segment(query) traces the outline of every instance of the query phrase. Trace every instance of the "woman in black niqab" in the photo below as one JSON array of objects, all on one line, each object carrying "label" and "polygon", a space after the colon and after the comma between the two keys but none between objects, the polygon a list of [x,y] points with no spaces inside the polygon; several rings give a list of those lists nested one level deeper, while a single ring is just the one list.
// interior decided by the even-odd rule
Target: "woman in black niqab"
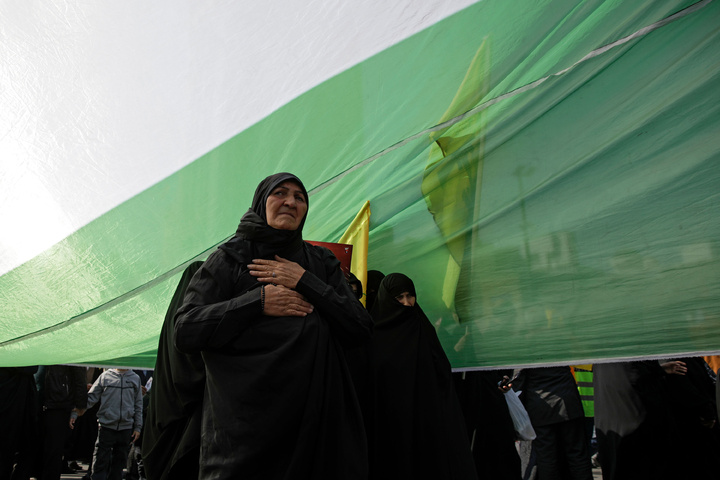
[{"label": "woman in black niqab", "polygon": [[[213,253],[193,277],[176,318],[175,343],[180,350],[189,353],[200,352],[205,365],[206,381],[202,409],[200,479],[305,479],[328,478],[361,479],[367,476],[367,455],[365,434],[357,400],[345,361],[344,350],[369,339],[373,323],[362,305],[356,301],[336,259],[328,249],[311,245],[301,240],[308,194],[301,181],[292,174],[283,173],[269,176],[257,187],[251,207],[242,218],[235,236]],[[289,213],[292,228],[276,228],[271,225],[279,213]]]},{"label": "woman in black niqab", "polygon": [[450,479],[465,480],[477,478],[459,404],[452,382],[450,364],[441,346],[434,328],[416,301],[412,306],[405,306],[395,298],[404,293],[416,296],[413,280],[402,274],[394,273],[386,276],[381,283],[372,313],[375,327],[371,351],[374,403],[371,413],[372,422],[369,445],[371,449],[371,479]]}]

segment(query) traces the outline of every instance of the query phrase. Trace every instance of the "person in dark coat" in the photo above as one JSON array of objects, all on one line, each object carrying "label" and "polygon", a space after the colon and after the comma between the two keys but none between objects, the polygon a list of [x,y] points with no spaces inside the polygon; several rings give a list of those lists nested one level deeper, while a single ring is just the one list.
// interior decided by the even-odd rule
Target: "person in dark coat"
[{"label": "person in dark coat", "polygon": [[[92,460],[99,429],[97,414],[100,407],[99,403],[87,409],[84,414],[77,419],[72,430],[73,446],[71,451],[69,457],[77,461],[70,463],[70,467],[80,471],[79,463],[88,463],[87,472],[83,475],[82,480],[90,480],[92,475]],[[87,367],[85,375],[86,381],[86,389],[89,390],[97,379],[102,373],[103,369],[96,367]]]},{"label": "person in dark coat", "polygon": [[39,368],[36,377],[42,407],[41,418],[42,446],[41,479],[46,480],[60,480],[64,446],[71,433],[69,421],[72,409],[85,410],[87,401],[86,374],[86,368],[64,365],[53,365]]},{"label": "person in dark coat", "polygon": [[7,480],[13,478],[29,478],[35,444],[37,440],[37,393],[34,376],[37,371],[37,366],[29,367],[8,367],[0,368],[0,416],[3,420],[4,429],[0,442],[0,480]]},{"label": "person in dark coat", "polygon": [[393,273],[383,279],[372,311],[375,329],[370,351],[370,364],[374,402],[369,413],[371,426],[371,480],[435,479],[440,480],[471,480],[477,478],[460,405],[453,384],[450,364],[442,348],[434,328],[416,301],[416,291],[411,279],[401,273]]},{"label": "person in dark coat", "polygon": [[656,360],[630,362],[594,364],[595,423],[598,445],[598,460],[601,466],[604,480],[654,480],[675,479],[668,450],[675,443],[673,439],[674,421],[669,406],[666,379],[666,373]]},{"label": "person in dark coat", "polygon": [[512,375],[512,370],[494,370],[492,371],[471,371],[454,373],[453,378],[464,416],[466,428],[470,439],[475,466],[480,480],[521,480],[521,461],[515,445],[516,434],[503,389],[498,384],[507,376]]},{"label": "person in dark coat", "polygon": [[266,177],[257,187],[251,207],[241,220],[235,236],[207,259],[192,279],[176,317],[175,342],[180,351],[201,354],[205,365],[206,377],[202,409],[200,479],[364,479],[367,475],[367,445],[361,414],[344,355],[344,349],[370,339],[373,321],[360,302],[355,299],[337,260],[329,250],[303,241],[302,232],[308,208],[308,194],[300,179],[288,172]]},{"label": "person in dark coat", "polygon": [[718,425],[717,409],[715,399],[715,374],[701,356],[671,360],[667,363],[682,362],[685,367],[685,374],[668,374],[666,380],[669,406],[674,418],[674,436],[672,462],[674,471],[673,478],[677,480],[712,479],[720,479],[720,425]]},{"label": "person in dark coat", "polygon": [[513,389],[522,392],[520,398],[531,420],[536,436],[532,445],[536,453],[538,480],[551,480],[568,478],[575,480],[592,480],[593,476],[589,452],[585,441],[584,412],[575,380],[568,366],[524,369],[519,370],[513,383]]}]

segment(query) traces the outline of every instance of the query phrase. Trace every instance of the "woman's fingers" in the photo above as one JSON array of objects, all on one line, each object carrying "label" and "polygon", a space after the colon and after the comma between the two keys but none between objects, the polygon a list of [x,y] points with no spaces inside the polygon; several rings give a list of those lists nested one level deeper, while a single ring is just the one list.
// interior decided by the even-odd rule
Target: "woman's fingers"
[{"label": "woman's fingers", "polygon": [[295,288],[300,279],[306,270],[298,264],[281,258],[282,257],[276,256],[277,260],[255,259],[248,266],[250,273],[260,281],[264,283],[270,283],[278,285],[282,285],[289,288]]},{"label": "woman's fingers", "polygon": [[679,361],[672,361],[661,364],[661,366],[667,374],[671,374],[686,375],[687,369],[685,362]]},{"label": "woman's fingers", "polygon": [[247,265],[252,274],[265,275],[270,275],[274,271],[275,267],[279,262],[272,260],[258,259],[254,259],[251,263]]},{"label": "woman's fingers", "polygon": [[271,316],[306,316],[314,311],[313,305],[306,301],[303,296],[296,292],[282,286],[268,285],[263,288],[265,289],[264,314]]}]

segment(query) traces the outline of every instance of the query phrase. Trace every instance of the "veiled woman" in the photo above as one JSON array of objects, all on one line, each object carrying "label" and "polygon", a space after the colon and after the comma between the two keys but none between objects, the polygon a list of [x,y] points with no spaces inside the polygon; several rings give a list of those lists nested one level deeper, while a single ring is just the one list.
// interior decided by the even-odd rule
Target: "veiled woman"
[{"label": "veiled woman", "polygon": [[200,351],[206,366],[206,386],[203,398],[200,479],[272,479],[367,478],[366,440],[361,415],[344,356],[344,348],[370,339],[372,322],[362,305],[356,301],[336,259],[329,250],[305,243],[301,237],[308,207],[308,195],[301,181],[290,173],[279,173],[266,178],[258,185],[251,207],[242,218],[235,236],[209,257],[192,279],[177,317],[175,340],[178,349],[188,352]]},{"label": "veiled woman", "polygon": [[416,291],[411,279],[401,273],[391,273],[382,280],[372,312],[375,328],[371,349],[371,355],[374,401],[369,421],[371,456],[371,478],[380,480],[427,479],[444,480],[448,479],[467,480],[477,479],[460,407],[452,381],[450,364],[440,344],[434,328],[416,301]]}]

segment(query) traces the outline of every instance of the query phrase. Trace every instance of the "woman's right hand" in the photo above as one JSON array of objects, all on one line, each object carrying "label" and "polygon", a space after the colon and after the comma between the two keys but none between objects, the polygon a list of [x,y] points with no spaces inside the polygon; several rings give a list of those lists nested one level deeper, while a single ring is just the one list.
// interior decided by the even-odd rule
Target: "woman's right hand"
[{"label": "woman's right hand", "polygon": [[264,285],[264,307],[263,314],[270,316],[282,317],[283,316],[294,316],[303,317],[313,312],[314,308],[313,305],[306,301],[302,295],[295,291],[280,285],[271,285]]}]

